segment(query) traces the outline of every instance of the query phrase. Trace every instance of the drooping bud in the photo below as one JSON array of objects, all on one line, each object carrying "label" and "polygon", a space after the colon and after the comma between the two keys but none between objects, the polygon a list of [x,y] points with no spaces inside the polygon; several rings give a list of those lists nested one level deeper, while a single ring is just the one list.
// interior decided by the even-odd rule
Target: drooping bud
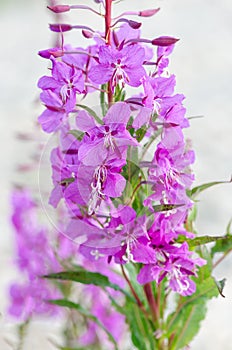
[{"label": "drooping bud", "polygon": [[56,32],[66,32],[71,30],[72,28],[72,26],[68,24],[50,24],[49,27],[51,31]]},{"label": "drooping bud", "polygon": [[54,6],[47,6],[47,8],[56,13],[61,13],[70,11],[70,9],[71,9],[69,5],[56,5]]},{"label": "drooping bud", "polygon": [[129,20],[128,23],[131,28],[135,29],[139,29],[141,27],[142,23],[141,22],[137,22],[132,20]]},{"label": "drooping bud", "polygon": [[44,57],[42,58],[50,59],[51,56],[55,57],[55,58],[63,56],[63,54],[64,54],[62,49],[60,48],[52,48],[45,50],[41,50],[38,52],[39,56]]},{"label": "drooping bud", "polygon": [[142,23],[140,22],[135,21],[126,19],[127,18],[122,18],[118,19],[114,24],[113,23],[111,27],[117,26],[116,25],[120,22],[124,22],[128,24],[132,29],[139,29],[141,27]]},{"label": "drooping bud", "polygon": [[93,33],[87,30],[82,30],[82,34],[85,38],[89,39],[93,38],[94,34],[93,36]]},{"label": "drooping bud", "polygon": [[159,12],[160,8],[156,8],[158,9],[152,9],[144,10],[139,12],[139,16],[144,17],[150,17],[154,15],[158,12]]},{"label": "drooping bud", "polygon": [[169,46],[174,44],[178,41],[180,40],[172,37],[165,36],[161,36],[163,37],[159,37],[155,39],[154,39],[151,41],[152,45],[161,46]]}]

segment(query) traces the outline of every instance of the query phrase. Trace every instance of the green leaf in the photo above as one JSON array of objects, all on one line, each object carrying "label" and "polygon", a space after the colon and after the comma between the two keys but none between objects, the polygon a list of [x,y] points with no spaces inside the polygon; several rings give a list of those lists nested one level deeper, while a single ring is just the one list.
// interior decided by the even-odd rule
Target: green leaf
[{"label": "green leaf", "polygon": [[126,319],[131,331],[131,338],[134,345],[137,349],[142,350],[152,350],[156,349],[156,340],[154,334],[154,330],[151,324],[138,307],[137,305],[133,305],[130,303],[126,303],[125,307],[126,311]]},{"label": "green leaf", "polygon": [[138,142],[142,142],[141,141],[144,137],[146,133],[147,129],[148,128],[143,127],[139,129],[136,131],[136,138]]},{"label": "green leaf", "polygon": [[103,116],[105,116],[107,112],[107,103],[105,101],[105,94],[107,94],[103,91],[107,90],[107,84],[103,84],[102,86],[101,84],[100,100],[101,107]]},{"label": "green leaf", "polygon": [[87,111],[90,115],[94,117],[94,118],[99,124],[103,124],[103,122],[98,116],[95,111],[88,107],[88,106],[80,104],[77,104],[75,105]]},{"label": "green leaf", "polygon": [[146,302],[146,300],[145,295],[143,290],[143,286],[138,283],[137,280],[137,276],[139,272],[140,268],[139,269],[139,264],[128,263],[124,265],[125,270],[126,270],[130,281],[134,289],[142,303],[145,304]]},{"label": "green leaf", "polygon": [[191,248],[209,243],[216,242],[216,244],[212,249],[212,253],[215,254],[215,252],[222,252],[226,251],[228,247],[231,248],[232,246],[232,237],[231,235],[219,236],[211,236],[205,235],[207,236],[200,236],[193,239],[188,239],[184,236],[179,236],[176,242],[180,243],[187,242],[190,248]]},{"label": "green leaf", "polygon": [[67,178],[62,180],[62,181],[59,182],[59,184],[66,186],[67,186],[71,183],[75,181],[75,178],[71,177],[72,178]]},{"label": "green leaf", "polygon": [[77,140],[81,141],[83,137],[84,133],[74,129],[72,131],[71,129],[68,133],[74,136]]},{"label": "green leaf", "polygon": [[156,205],[152,206],[152,207],[155,213],[156,212],[160,212],[174,210],[172,209],[178,208],[184,205],[182,204],[163,204],[161,205]]},{"label": "green leaf", "polygon": [[179,207],[184,206],[181,204],[163,204],[159,205],[153,205],[152,207],[154,211],[152,212],[147,208],[143,207],[143,209],[141,213],[142,214],[146,214],[147,216],[151,216],[153,214],[157,212],[160,212],[169,211]]},{"label": "green leaf", "polygon": [[226,228],[226,233],[223,237],[222,235],[222,239],[217,241],[216,242],[214,246],[211,250],[212,257],[213,256],[217,253],[223,253],[228,254],[232,249],[232,236],[231,231],[232,219],[231,219],[228,224]]},{"label": "green leaf", "polygon": [[120,87],[121,86],[117,85],[115,90],[114,99],[115,102],[122,101],[126,100],[125,99],[125,95],[126,96],[125,90],[124,88],[120,88]]},{"label": "green leaf", "polygon": [[86,347],[80,347],[76,348],[75,346],[75,348],[65,347],[59,347],[59,350],[86,350]]},{"label": "green leaf", "polygon": [[207,309],[206,306],[207,300],[213,297],[218,295],[218,290],[214,281],[212,277],[208,277],[205,281],[201,281],[201,282],[198,286],[196,293],[189,297],[180,297],[179,305],[176,311],[169,317],[168,322],[168,331],[167,333],[170,338],[171,334],[173,338],[172,345],[170,350],[176,350],[180,349],[189,344],[189,343],[198,332],[200,328],[200,323],[205,317]]},{"label": "green leaf", "polygon": [[65,299],[58,299],[54,300],[47,300],[47,302],[49,302],[51,304],[57,305],[61,307],[66,307],[70,309],[74,309],[76,310],[84,316],[93,321],[101,328],[105,331],[108,336],[109,340],[114,344],[116,350],[118,350],[117,344],[115,340],[111,334],[99,320],[96,316],[92,315],[89,311],[84,308],[79,304]]},{"label": "green leaf", "polygon": [[222,297],[225,298],[225,295],[223,294],[224,286],[225,288],[226,278],[221,279],[223,280],[217,281],[215,278],[215,282],[217,286],[219,292]]},{"label": "green leaf", "polygon": [[88,285],[91,284],[104,288],[109,287],[113,289],[121,292],[128,297],[133,301],[135,302],[134,298],[123,289],[116,284],[110,282],[107,276],[101,274],[96,272],[91,272],[84,269],[80,266],[76,266],[74,271],[64,271],[56,273],[52,273],[48,275],[42,276],[45,278],[58,280],[69,281],[77,282]]},{"label": "green leaf", "polygon": [[172,338],[169,350],[176,350],[181,349],[185,346],[189,344],[190,342],[198,332],[200,328],[201,322],[205,317],[207,309],[207,301],[210,299],[219,295],[218,289],[216,284],[214,280],[210,275],[211,267],[207,266],[203,266],[199,271],[198,278],[194,278],[194,282],[196,283],[196,292],[192,295],[188,297],[178,296],[178,305],[175,311],[168,317],[167,324],[167,336],[169,339]]},{"label": "green leaf", "polygon": [[187,191],[188,196],[192,198],[192,199],[196,198],[198,194],[207,189],[216,185],[221,184],[227,184],[232,182],[232,178],[228,181],[216,181],[207,183],[197,186],[192,189]]}]

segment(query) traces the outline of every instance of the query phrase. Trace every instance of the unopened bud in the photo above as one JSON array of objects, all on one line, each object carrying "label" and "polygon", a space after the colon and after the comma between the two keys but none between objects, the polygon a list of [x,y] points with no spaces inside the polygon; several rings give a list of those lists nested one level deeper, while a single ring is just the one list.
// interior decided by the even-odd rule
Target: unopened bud
[{"label": "unopened bud", "polygon": [[131,20],[129,20],[128,23],[131,28],[135,29],[139,29],[141,27],[142,23]]},{"label": "unopened bud", "polygon": [[161,8],[156,8],[158,9],[152,9],[144,10],[139,12],[139,16],[144,17],[150,17],[156,14],[160,9]]},{"label": "unopened bud", "polygon": [[47,6],[47,8],[56,13],[61,13],[70,11],[70,6],[68,5],[57,5],[53,6]]},{"label": "unopened bud", "polygon": [[55,57],[55,58],[63,56],[63,51],[59,48],[50,48],[52,49],[42,50],[37,53],[42,57],[48,59],[50,59],[51,56]]},{"label": "unopened bud", "polygon": [[161,46],[169,46],[174,44],[178,41],[180,40],[172,37],[164,36],[163,36],[152,40],[152,45]]},{"label": "unopened bud", "polygon": [[50,24],[49,27],[51,31],[56,32],[66,32],[71,30],[72,28],[72,26],[68,24]]},{"label": "unopened bud", "polygon": [[89,39],[93,38],[94,34],[93,36],[93,33],[87,30],[82,30],[82,34],[85,38]]}]

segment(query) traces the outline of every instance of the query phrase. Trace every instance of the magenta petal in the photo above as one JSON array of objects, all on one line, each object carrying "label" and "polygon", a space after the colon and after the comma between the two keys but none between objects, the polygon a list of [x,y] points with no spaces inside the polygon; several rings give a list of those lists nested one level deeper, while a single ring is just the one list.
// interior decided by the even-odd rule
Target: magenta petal
[{"label": "magenta petal", "polygon": [[129,106],[124,102],[118,102],[111,106],[103,120],[105,124],[117,123],[126,125],[130,117],[131,112]]},{"label": "magenta petal", "polygon": [[99,58],[100,64],[105,65],[110,65],[115,59],[116,54],[117,56],[117,51],[112,49],[112,48],[108,46],[105,46],[101,45],[99,49]]},{"label": "magenta petal", "polygon": [[44,90],[51,89],[55,89],[60,87],[60,84],[52,77],[48,76],[44,76],[40,78],[38,82],[38,87]]},{"label": "magenta petal", "polygon": [[160,272],[160,268],[155,266],[151,264],[146,264],[148,265],[143,266],[140,271],[137,277],[137,281],[141,284],[145,284],[154,280],[157,280]]},{"label": "magenta petal", "polygon": [[132,126],[134,127],[132,128],[138,129],[145,124],[149,124],[148,123],[150,119],[152,110],[149,108],[144,107],[142,108],[141,108],[138,114],[134,120]]},{"label": "magenta petal", "polygon": [[125,72],[126,72],[129,78],[128,85],[135,87],[137,87],[141,85],[142,83],[142,79],[145,75],[146,77],[146,72],[144,68],[141,66],[135,68],[131,67],[127,67],[125,68]]},{"label": "magenta petal", "polygon": [[57,130],[57,129],[60,125],[62,120],[64,119],[65,115],[63,112],[57,112],[47,109],[39,116],[38,120],[42,127],[42,128],[45,132],[50,133]]},{"label": "magenta petal", "polygon": [[75,219],[71,219],[64,233],[69,237],[72,239],[75,239],[82,236],[85,236],[85,238],[92,235],[98,235],[99,237],[103,235],[101,234],[104,234],[104,231],[94,226],[93,226],[82,220]]},{"label": "magenta petal", "polygon": [[49,202],[49,204],[53,206],[55,208],[56,208],[58,204],[61,199],[62,197],[63,199],[63,193],[62,189],[60,185],[56,185],[58,186],[54,187],[50,195]]},{"label": "magenta petal", "polygon": [[94,118],[87,113],[86,111],[79,111],[76,120],[76,125],[78,129],[84,132],[87,132],[97,126],[96,125]]},{"label": "magenta petal", "polygon": [[106,67],[102,65],[95,65],[97,66],[93,66],[90,70],[88,76],[90,80],[97,84],[103,84],[109,81],[111,78],[113,74],[113,68],[109,67]]},{"label": "magenta petal", "polygon": [[156,261],[155,252],[156,251],[152,248],[148,246],[146,246],[142,244],[137,243],[134,248],[132,248],[131,252],[133,256],[133,259],[137,262],[145,264],[154,264],[154,261]]},{"label": "magenta petal", "polygon": [[111,174],[108,174],[106,181],[104,185],[104,194],[110,197],[120,197],[126,185],[126,181],[125,179],[122,175],[115,173],[114,174],[110,173]]},{"label": "magenta petal", "polygon": [[99,165],[100,164],[106,159],[107,153],[107,149],[103,146],[103,142],[94,143],[90,144],[84,143],[80,146],[78,154],[78,158],[84,165],[95,166]]},{"label": "magenta petal", "polygon": [[132,68],[136,68],[136,70],[142,65],[145,59],[145,52],[144,48],[136,44],[132,45],[130,45],[125,47],[122,51],[123,57],[123,62],[125,62],[127,66],[128,67]]}]

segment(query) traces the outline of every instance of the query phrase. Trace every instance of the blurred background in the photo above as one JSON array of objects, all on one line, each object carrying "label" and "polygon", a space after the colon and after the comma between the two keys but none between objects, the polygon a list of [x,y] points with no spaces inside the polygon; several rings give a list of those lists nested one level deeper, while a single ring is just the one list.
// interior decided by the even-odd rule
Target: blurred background
[{"label": "blurred background", "polygon": [[[186,135],[191,138],[196,154],[194,169],[196,176],[196,184],[218,180],[229,180],[232,173],[232,83],[232,0],[132,0],[124,0],[117,7],[122,11],[130,9],[136,10],[161,7],[161,11],[151,19],[145,20],[142,28],[143,36],[153,38],[162,35],[170,35],[180,39],[171,58],[171,72],[177,75],[177,92],[184,93],[186,97],[187,116],[203,116],[203,118],[191,120],[191,126]],[[53,16],[46,8],[47,0],[0,0],[0,21],[1,43],[0,68],[0,117],[1,191],[0,209],[1,245],[0,262],[1,268],[0,289],[0,348],[4,350],[12,349],[8,341],[15,338],[14,325],[6,313],[8,284],[18,276],[12,264],[14,251],[13,233],[9,222],[10,210],[9,196],[13,183],[17,182],[18,173],[15,171],[17,164],[27,162],[32,149],[15,138],[16,132],[31,132],[41,108],[38,103],[38,91],[36,84],[39,77],[47,73],[47,62],[37,55],[37,51],[53,46],[54,33],[49,32],[48,23],[54,22]],[[191,345],[191,350],[207,350],[232,349],[231,334],[232,294],[232,253],[214,272],[216,279],[226,278],[227,282],[224,290],[225,298],[220,297],[209,302],[207,318],[202,323],[202,329]],[[200,234],[217,235],[224,234],[228,222],[232,216],[232,184],[223,184],[208,190],[200,196],[197,225]],[[58,338],[59,322],[36,321],[31,327],[30,335],[25,344],[25,350],[33,348],[48,350],[54,348],[50,340]],[[98,29],[102,29],[93,14],[73,12],[75,13],[64,15],[64,21],[78,24],[95,23]],[[83,45],[84,41],[77,32],[68,34],[66,42],[70,42],[75,46]],[[33,183],[36,189],[36,173],[33,179],[25,178],[25,180]],[[91,5],[94,0],[84,0],[84,4]],[[82,1],[72,1],[68,4],[76,4]]]}]

